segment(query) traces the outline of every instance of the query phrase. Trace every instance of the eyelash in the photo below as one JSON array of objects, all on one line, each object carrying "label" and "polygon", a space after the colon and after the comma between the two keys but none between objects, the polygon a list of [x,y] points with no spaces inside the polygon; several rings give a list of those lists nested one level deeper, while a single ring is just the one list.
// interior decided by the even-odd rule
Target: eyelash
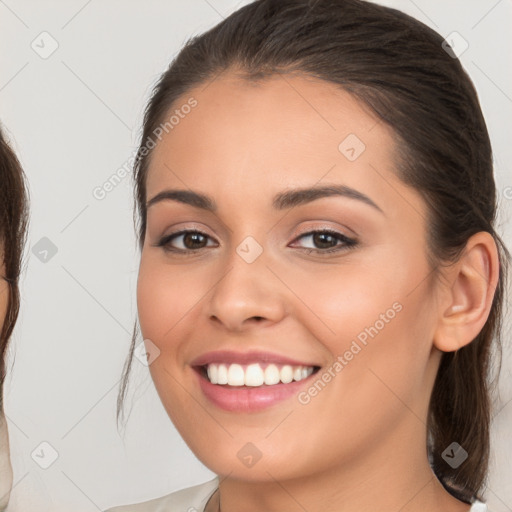
[{"label": "eyelash", "polygon": [[[300,234],[295,240],[321,233],[332,236],[343,243],[343,245],[338,245],[329,249],[302,249],[308,254],[314,253],[323,255],[330,253],[345,251],[355,248],[360,243],[356,240],[348,237],[336,231],[325,229],[321,229],[317,230],[313,230]],[[192,234],[197,234],[209,238],[209,235],[198,230],[181,230],[162,237],[158,243],[154,244],[157,247],[163,247],[165,251],[176,253],[186,256],[190,256],[206,247],[195,249],[177,249],[170,246],[170,243],[173,239],[183,235]]]}]

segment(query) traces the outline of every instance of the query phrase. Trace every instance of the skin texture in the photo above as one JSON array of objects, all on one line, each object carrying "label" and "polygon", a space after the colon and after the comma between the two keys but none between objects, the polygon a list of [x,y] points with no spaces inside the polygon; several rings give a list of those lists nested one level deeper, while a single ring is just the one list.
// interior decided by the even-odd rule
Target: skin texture
[{"label": "skin texture", "polygon": [[[8,427],[3,411],[0,415],[0,511],[4,510],[9,500],[13,477],[12,468],[10,460],[10,456],[8,432]],[[0,279],[0,331],[4,322],[7,310],[9,293],[7,283],[2,279]],[[1,268],[1,276],[4,276],[4,265]]]},{"label": "skin texture", "polygon": [[[426,257],[426,206],[419,193],[400,182],[394,173],[393,153],[395,145],[391,129],[380,123],[349,94],[328,83],[299,75],[275,76],[256,85],[244,82],[230,72],[185,94],[182,104],[192,95],[199,105],[159,142],[153,153],[147,181],[147,200],[168,188],[191,189],[211,196],[219,206],[214,214],[169,199],[150,206],[138,282],[138,309],[142,334],[161,350],[149,369],[165,409],[190,448],[205,465],[224,478],[206,509],[224,511],[395,511],[467,511],[470,507],[445,492],[429,467],[426,452],[426,420],[429,400],[442,350],[453,351],[472,341],[486,322],[497,281],[498,265],[496,246],[490,235],[482,232],[471,238],[460,262],[445,269],[443,279],[435,279]],[[360,332],[372,325],[397,301],[403,309],[305,406],[294,397],[260,412],[236,413],[219,409],[203,396],[190,361],[209,350],[268,351],[320,366],[320,374],[347,350]],[[369,196],[383,212],[354,199],[332,196],[283,211],[272,210],[273,194],[292,188],[328,184],[347,185]],[[182,229],[199,230],[208,236],[202,243],[188,240],[188,247],[203,247],[187,257],[155,246],[163,236]],[[306,233],[326,227],[359,242],[356,247],[329,254],[307,254],[307,248],[323,251],[343,242],[317,243]],[[349,161],[337,147],[350,134],[356,134],[367,148],[355,161]],[[264,251],[249,265],[235,250],[247,236],[252,236]],[[236,455],[250,441],[261,453],[261,460],[247,468]],[[183,235],[169,243],[186,251]]]}]

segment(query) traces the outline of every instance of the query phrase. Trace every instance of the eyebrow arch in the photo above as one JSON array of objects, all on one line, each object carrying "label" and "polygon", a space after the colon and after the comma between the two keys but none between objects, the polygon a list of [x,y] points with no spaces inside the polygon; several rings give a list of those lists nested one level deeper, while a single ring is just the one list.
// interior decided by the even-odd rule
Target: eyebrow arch
[{"label": "eyebrow arch", "polygon": [[[381,208],[369,197],[353,188],[342,185],[333,184],[326,186],[318,186],[286,190],[274,196],[272,203],[273,208],[277,210],[284,210],[308,203],[321,198],[335,196],[339,196],[360,201],[370,206],[384,214]],[[212,198],[204,194],[188,190],[183,190],[169,189],[159,193],[146,203],[146,209],[164,200],[171,200],[180,202],[201,209],[213,212],[217,212],[217,204]]]}]

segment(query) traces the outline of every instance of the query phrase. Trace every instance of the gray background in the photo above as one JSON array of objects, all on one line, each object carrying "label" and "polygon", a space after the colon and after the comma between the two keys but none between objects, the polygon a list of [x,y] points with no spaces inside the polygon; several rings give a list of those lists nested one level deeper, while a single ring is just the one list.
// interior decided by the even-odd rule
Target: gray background
[{"label": "gray background", "polygon": [[[136,313],[135,290],[138,256],[132,222],[131,175],[100,201],[92,193],[131,158],[138,139],[143,109],[153,84],[188,37],[206,30],[245,2],[229,0],[152,1],[90,0],[46,1],[0,0],[0,117],[29,177],[31,196],[31,222],[22,287],[22,312],[9,353],[10,374],[6,383],[6,411],[10,432],[15,481],[10,511],[90,512],[118,504],[145,500],[209,479],[214,475],[197,461],[177,434],[159,402],[146,367],[136,361],[127,407],[133,406],[126,430],[118,433],[115,422],[115,404],[118,385]],[[512,0],[453,0],[447,1],[393,0],[380,2],[403,10],[429,25],[445,36],[457,30],[470,45],[460,58],[477,87],[494,146],[497,184],[501,203],[500,230],[511,247],[512,178],[511,171],[512,93],[511,38]],[[510,348],[507,344],[493,434],[493,463],[487,498],[495,512],[512,511],[511,461],[512,387]],[[51,55],[47,55],[55,44],[59,46]]]}]

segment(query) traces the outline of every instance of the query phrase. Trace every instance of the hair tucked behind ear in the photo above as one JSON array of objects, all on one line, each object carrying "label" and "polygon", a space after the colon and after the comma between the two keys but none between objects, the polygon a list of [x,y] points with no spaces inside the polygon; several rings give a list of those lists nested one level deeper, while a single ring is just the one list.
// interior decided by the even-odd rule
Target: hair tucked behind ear
[{"label": "hair tucked behind ear", "polygon": [[[491,346],[495,339],[495,352],[499,355],[502,314],[510,255],[494,228],[496,217],[496,189],[493,174],[491,145],[474,86],[458,60],[451,57],[442,47],[443,38],[425,25],[402,12],[360,0],[258,0],[241,8],[209,31],[188,41],[161,78],[146,109],[142,139],[135,165],[136,206],[140,245],[144,243],[146,224],[146,176],[151,156],[146,147],[169,111],[193,87],[214,79],[223,71],[233,71],[247,80],[260,81],[276,73],[303,73],[336,84],[356,97],[393,130],[396,141],[396,172],[400,179],[420,192],[429,206],[428,257],[435,275],[439,274],[442,266],[456,260],[473,234],[484,230],[492,235],[498,247],[501,268],[499,281],[488,320],[475,340],[457,352],[443,354],[431,399],[428,422],[428,450],[434,472],[451,494],[468,503],[480,495],[488,470],[489,447]],[[442,453],[454,440],[468,452],[468,459],[455,470],[443,460]],[[125,393],[129,374],[127,365],[120,391],[119,409]]]},{"label": "hair tucked behind ear", "polygon": [[0,333],[0,414],[3,410],[3,385],[6,374],[5,354],[8,342],[14,328],[18,316],[20,300],[18,287],[21,262],[28,221],[28,193],[26,189],[24,175],[18,159],[5,140],[0,129],[0,245],[2,251],[5,273],[0,281],[1,286],[7,285],[9,294],[8,305],[3,327]]}]

